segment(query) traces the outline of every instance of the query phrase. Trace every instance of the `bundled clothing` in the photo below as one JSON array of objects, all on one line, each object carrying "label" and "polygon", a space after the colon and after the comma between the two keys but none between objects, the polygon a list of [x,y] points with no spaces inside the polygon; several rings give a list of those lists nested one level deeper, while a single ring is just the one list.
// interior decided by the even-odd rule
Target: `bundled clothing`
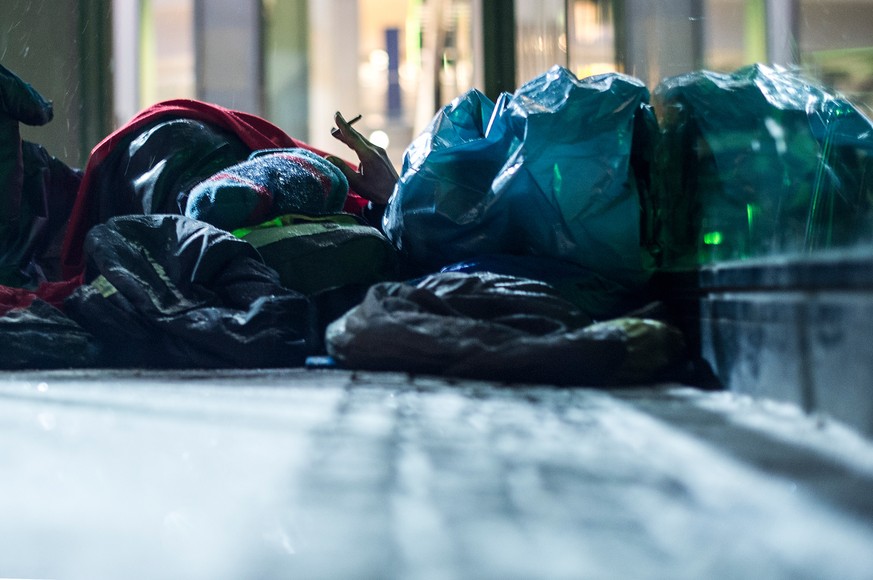
[{"label": "bundled clothing", "polygon": [[180,215],[134,215],[116,217],[94,227],[87,235],[84,252],[87,257],[85,283],[64,302],[67,315],[94,336],[103,350],[111,353],[105,360],[128,366],[220,368],[300,366],[308,353],[310,312],[309,302],[302,294],[282,287],[276,272],[265,264],[253,246],[222,230]]},{"label": "bundled clothing", "polygon": [[[331,181],[330,209],[363,215],[368,202],[350,190],[341,173],[322,158],[327,154],[287,135],[284,131],[258,116],[199,101],[183,99],[167,101],[149,107],[100,142],[93,150],[83,171],[72,170],[37,145],[21,141],[17,124],[41,125],[52,119],[52,106],[29,85],[0,65],[0,178],[3,189],[0,214],[0,314],[29,305],[36,297],[58,307],[82,281],[85,236],[92,227],[118,215],[185,214],[188,195],[197,185],[229,167],[245,162],[254,151],[280,149],[324,173],[312,179]],[[274,217],[289,204],[254,213],[241,225],[255,225],[264,217]]]},{"label": "bundled clothing", "polygon": [[[244,160],[252,151],[282,148],[302,148],[322,156],[323,152],[289,136],[276,126],[257,116],[199,101],[182,99],[159,103],[141,112],[123,127],[104,139],[91,153],[73,209],[63,247],[62,262],[64,278],[80,274],[84,266],[82,250],[85,236],[91,227],[113,216],[131,213],[167,213],[168,203],[176,211],[168,213],[181,213],[178,198],[167,200],[154,194],[167,191],[168,184],[148,173],[157,169],[182,186],[190,186],[187,191],[216,173]],[[151,207],[118,207],[117,189],[130,183],[135,193],[146,174],[150,185],[144,194],[132,196],[137,203],[150,202]],[[153,149],[167,162],[163,164],[151,162],[152,168],[131,168],[125,161],[138,158],[137,153],[146,152],[144,148]],[[359,213],[367,202],[350,191],[343,208],[352,213]],[[182,172],[168,172],[167,165],[185,168]],[[188,158],[192,151],[197,152],[201,146],[204,150],[194,159]],[[175,133],[187,133],[188,140],[179,140]],[[161,131],[167,131],[170,138],[164,138]],[[199,127],[191,130],[192,122]]]},{"label": "bundled clothing", "polygon": [[201,220],[228,231],[261,223],[273,217],[292,213],[323,214],[339,212],[343,209],[349,187],[346,177],[338,168],[324,158],[304,149],[255,151],[247,160],[217,173],[198,184],[191,192],[184,212],[186,216]]}]

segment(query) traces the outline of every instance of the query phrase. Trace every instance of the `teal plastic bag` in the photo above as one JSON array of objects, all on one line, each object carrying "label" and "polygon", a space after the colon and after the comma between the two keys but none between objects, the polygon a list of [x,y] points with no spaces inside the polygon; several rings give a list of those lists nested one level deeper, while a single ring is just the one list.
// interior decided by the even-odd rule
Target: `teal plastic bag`
[{"label": "teal plastic bag", "polygon": [[656,128],[645,85],[635,78],[615,73],[579,79],[566,69],[557,66],[520,87],[513,95],[503,94],[496,104],[474,89],[446,106],[406,151],[400,179],[385,214],[384,231],[404,256],[425,271],[484,255],[496,254],[548,256],[570,261],[622,284],[636,284],[647,277],[641,212],[648,189],[650,147]]}]

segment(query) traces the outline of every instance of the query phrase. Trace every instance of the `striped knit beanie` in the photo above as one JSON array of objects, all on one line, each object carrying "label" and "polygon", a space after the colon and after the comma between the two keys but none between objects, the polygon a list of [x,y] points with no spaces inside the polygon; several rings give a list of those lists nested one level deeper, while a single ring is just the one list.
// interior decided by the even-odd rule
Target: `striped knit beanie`
[{"label": "striped knit beanie", "polygon": [[256,151],[247,160],[215,174],[193,188],[188,198],[185,215],[208,223],[228,231],[241,227],[255,225],[277,216],[292,213],[322,214],[341,212],[349,189],[347,180],[340,170],[326,159],[304,149],[273,149]]}]

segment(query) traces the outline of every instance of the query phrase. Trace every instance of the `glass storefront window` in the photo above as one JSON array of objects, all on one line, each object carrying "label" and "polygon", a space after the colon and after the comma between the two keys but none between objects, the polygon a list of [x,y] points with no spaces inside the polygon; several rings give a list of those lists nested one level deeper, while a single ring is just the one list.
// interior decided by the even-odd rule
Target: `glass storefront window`
[{"label": "glass storefront window", "polygon": [[566,4],[564,0],[516,0],[515,5],[516,35],[516,59],[517,65],[516,82],[520,84],[544,72],[557,63],[567,67],[568,61],[567,39],[568,37]]},{"label": "glass storefront window", "polygon": [[[560,63],[581,77],[615,70],[640,78],[655,95],[663,80],[703,69],[726,75],[754,62],[789,66],[845,98],[857,115],[873,116],[873,0],[538,0],[135,0],[111,4],[115,28],[111,59],[115,84],[115,124],[123,123],[138,110],[160,99],[194,97],[263,115],[294,136],[346,157],[351,153],[329,136],[334,111],[364,116],[357,128],[386,147],[398,166],[407,145],[441,107],[471,88],[484,88],[486,39],[495,24],[494,13],[512,15],[505,22],[515,32],[508,49],[489,54],[488,67],[498,59],[513,63],[517,85]],[[846,118],[842,104],[829,106],[823,114],[802,119],[771,113],[756,127],[778,153],[784,144],[786,155],[768,158],[762,139],[740,131],[726,130],[704,143],[691,134],[688,159],[725,173],[711,155],[714,147],[733,152],[736,167],[767,168],[786,162],[785,170],[767,184],[748,184],[730,210],[756,235],[732,249],[724,242],[726,227],[699,224],[695,263],[870,244],[871,151],[859,132],[854,146],[828,139],[827,119]],[[74,21],[48,20],[41,16],[49,3],[16,1],[3,6],[9,25],[0,39],[8,65],[31,68],[33,81],[57,99],[56,112],[66,120],[36,131],[36,140],[55,143],[52,132],[65,133],[67,125],[80,132],[78,139],[58,138],[56,148],[66,159],[83,160],[96,137],[81,130],[89,117],[82,103],[109,102],[89,95],[82,81],[89,69],[76,56],[77,33]],[[785,223],[786,209],[805,197],[815,208],[792,209],[792,224]],[[711,189],[695,203],[710,204],[725,187]],[[761,202],[762,189],[782,192]],[[709,213],[721,219],[715,204]],[[813,164],[800,171],[798,163]],[[837,157],[842,169],[833,169]]]},{"label": "glass storefront window", "polygon": [[422,27],[427,15],[419,1],[399,0],[384,2],[377,0],[358,0],[360,18],[359,27],[360,43],[357,53],[357,79],[359,99],[357,111],[347,114],[362,114],[359,130],[375,142],[387,149],[395,163],[399,163],[404,149],[411,139],[419,82],[437,82],[433,77],[428,77],[422,69],[421,45],[423,34]]},{"label": "glass storefront window", "polygon": [[141,6],[140,59],[140,87],[139,106],[144,107],[162,100],[177,98],[194,98],[196,94],[195,79],[194,28],[194,0],[142,0]]},{"label": "glass storefront window", "polygon": [[614,16],[612,2],[608,0],[572,0],[569,5],[568,20],[568,36],[569,67],[579,78],[617,70],[615,51]]},{"label": "glass storefront window", "polygon": [[799,1],[798,38],[801,63],[811,76],[819,79],[843,93],[855,102],[863,105],[869,114],[873,111],[873,2],[866,0],[850,0],[839,2],[826,2],[810,0]]},{"label": "glass storefront window", "polygon": [[[705,19],[705,65],[708,69],[728,72],[753,62],[774,62],[797,65],[811,77],[841,93],[869,110],[873,104],[873,21],[870,17],[873,2],[866,0],[787,0],[766,2],[762,0],[706,0],[704,7]],[[768,22],[775,14],[781,19],[777,24]]]},{"label": "glass storefront window", "polygon": [[263,42],[265,111],[266,117],[292,135],[306,140],[308,134],[309,94],[308,90],[309,78],[307,6],[306,0],[265,0],[263,4],[264,36]]},{"label": "glass storefront window", "polygon": [[480,83],[481,70],[474,64],[477,57],[476,28],[482,24],[475,19],[477,1],[470,0],[264,0],[264,35],[265,109],[269,118],[291,134],[327,151],[348,158],[352,153],[330,136],[334,111],[340,111],[349,118],[361,114],[362,118],[355,128],[384,148],[399,167],[405,147],[433,116],[437,109]]}]

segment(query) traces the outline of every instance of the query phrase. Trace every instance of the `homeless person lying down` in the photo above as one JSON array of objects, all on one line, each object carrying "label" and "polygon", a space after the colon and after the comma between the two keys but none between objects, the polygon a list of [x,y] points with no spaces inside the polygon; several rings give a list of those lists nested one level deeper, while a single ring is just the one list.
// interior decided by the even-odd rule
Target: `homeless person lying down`
[{"label": "homeless person lying down", "polygon": [[682,353],[682,337],[674,328],[650,318],[614,316],[601,300],[578,300],[579,281],[603,291],[603,280],[573,265],[538,256],[483,256],[483,261],[441,269],[408,258],[399,239],[390,240],[383,232],[388,207],[398,191],[398,176],[384,150],[371,144],[337,112],[335,136],[358,156],[357,166],[318,151],[257,116],[194,100],[164,101],[143,111],[95,146],[83,171],[69,168],[38,145],[20,140],[19,123],[43,125],[52,119],[52,105],[14,73],[0,66],[0,315],[0,346],[5,352],[0,368],[46,368],[91,366],[180,367],[290,367],[315,359],[346,367],[565,384],[624,384],[653,379],[674,368]]},{"label": "homeless person lying down", "polygon": [[[28,243],[6,238],[8,245],[20,248],[21,256],[4,254],[0,282],[26,284],[59,277],[68,278],[82,272],[81,246],[89,228],[114,216],[136,214],[183,214],[229,230],[252,225],[281,213],[329,213],[343,210],[367,216],[376,223],[398,177],[384,151],[370,144],[337,113],[335,135],[360,156],[361,166],[357,171],[334,157],[328,163],[324,154],[287,135],[262,118],[198,101],[182,100],[162,102],[143,111],[95,147],[82,174],[65,167],[39,146],[19,140],[18,122],[39,126],[52,119],[52,105],[4,67],[0,67],[0,94],[2,178],[7,190],[2,217],[7,235],[9,221],[17,221]],[[41,253],[69,219],[60,270]]]}]

